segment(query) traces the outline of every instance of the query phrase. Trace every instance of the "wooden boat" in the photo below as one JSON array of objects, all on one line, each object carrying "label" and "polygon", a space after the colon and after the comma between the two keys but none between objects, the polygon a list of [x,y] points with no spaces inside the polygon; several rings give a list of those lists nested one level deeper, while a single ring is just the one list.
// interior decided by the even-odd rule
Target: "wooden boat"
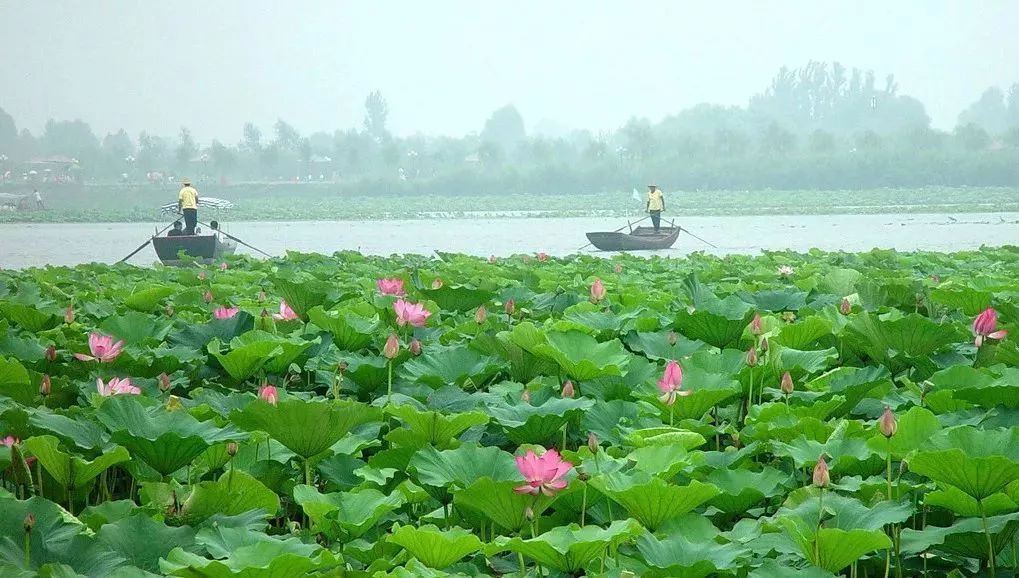
[{"label": "wooden boat", "polygon": [[628,233],[620,232],[592,232],[586,233],[587,238],[597,248],[604,251],[634,251],[668,249],[674,245],[681,231],[680,227],[674,226],[670,227],[661,227],[657,234],[652,227],[639,227]]},{"label": "wooden boat", "polygon": [[161,262],[166,265],[179,265],[187,263],[179,258],[182,254],[203,263],[210,263],[232,253],[236,250],[236,244],[222,240],[218,234],[205,235],[161,236],[152,238],[152,243]]}]

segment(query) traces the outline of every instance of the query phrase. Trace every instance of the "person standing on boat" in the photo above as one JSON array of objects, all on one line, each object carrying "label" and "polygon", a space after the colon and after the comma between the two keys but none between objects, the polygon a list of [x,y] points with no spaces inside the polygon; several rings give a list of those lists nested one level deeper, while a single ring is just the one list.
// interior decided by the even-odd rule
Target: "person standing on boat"
[{"label": "person standing on boat", "polygon": [[649,190],[647,204],[647,210],[651,218],[655,234],[659,233],[661,214],[665,209],[665,203],[663,194],[659,188],[654,184],[648,184]]},{"label": "person standing on boat", "polygon": [[195,230],[197,223],[197,214],[198,194],[196,189],[192,187],[189,179],[185,179],[181,182],[183,186],[179,192],[178,205],[179,210],[183,213],[185,224],[185,229],[184,234],[190,236],[195,234]]}]

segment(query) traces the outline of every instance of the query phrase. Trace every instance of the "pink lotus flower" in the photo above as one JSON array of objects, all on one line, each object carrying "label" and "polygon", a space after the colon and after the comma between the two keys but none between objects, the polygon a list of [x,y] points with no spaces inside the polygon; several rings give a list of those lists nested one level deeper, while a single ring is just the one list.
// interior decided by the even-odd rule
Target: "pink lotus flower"
[{"label": "pink lotus flower", "polygon": [[20,439],[13,436],[9,435],[3,438],[0,438],[0,444],[9,448],[20,443]]},{"label": "pink lotus flower", "polygon": [[490,255],[488,262],[491,264],[495,264],[497,261],[497,259],[495,255]]},{"label": "pink lotus flower", "polygon": [[378,279],[376,283],[378,292],[383,295],[391,295],[401,297],[405,295],[404,281],[399,278],[391,278],[387,279]]},{"label": "pink lotus flower", "polygon": [[480,324],[484,323],[487,318],[487,309],[481,304],[476,311],[474,318],[476,323]]},{"label": "pink lotus flower", "polygon": [[600,303],[604,299],[606,295],[606,291],[604,285],[600,279],[596,278],[592,285],[590,289],[590,298],[593,303]]},{"label": "pink lotus flower", "polygon": [[537,495],[541,493],[547,496],[551,496],[567,487],[568,483],[563,477],[572,469],[573,465],[563,460],[555,449],[550,449],[539,457],[531,449],[523,456],[519,456],[515,458],[518,470],[528,483],[513,489],[515,493]]},{"label": "pink lotus flower", "polygon": [[781,391],[786,395],[790,395],[794,390],[794,384],[790,373],[787,371],[781,376],[780,387]]},{"label": "pink lotus flower", "polygon": [[278,391],[276,387],[270,384],[265,384],[258,389],[258,398],[274,406],[277,406],[278,396]]},{"label": "pink lotus flower", "polygon": [[980,348],[986,339],[991,339],[1000,340],[1005,338],[1008,334],[1006,330],[997,330],[997,312],[992,308],[987,308],[977,316],[973,323],[972,330],[975,336],[975,345]]},{"label": "pink lotus flower", "polygon": [[783,277],[788,277],[794,274],[795,270],[791,266],[787,265],[783,265],[778,268],[778,274]]},{"label": "pink lotus flower", "polygon": [[752,335],[760,335],[763,331],[762,325],[762,321],[761,317],[759,313],[755,313],[755,314],[750,323],[749,328]]},{"label": "pink lotus flower", "polygon": [[570,380],[566,380],[562,387],[561,396],[564,398],[571,398],[575,397],[575,388],[573,382]]},{"label": "pink lotus flower", "polygon": [[89,361],[110,362],[120,355],[125,344],[122,339],[114,343],[112,337],[94,332],[90,334],[88,342],[91,356],[78,353],[73,354],[78,359],[84,361]]},{"label": "pink lotus flower", "polygon": [[814,485],[820,488],[824,488],[830,484],[830,476],[829,469],[824,457],[823,453],[819,458],[819,459],[813,470],[812,481]]},{"label": "pink lotus flower", "polygon": [[402,299],[398,299],[394,304],[394,310],[396,314],[398,326],[402,327],[408,325],[416,327],[423,327],[431,313],[425,309],[423,305],[419,303],[415,304],[410,303]]},{"label": "pink lotus flower", "polygon": [[69,304],[65,310],[64,319],[66,324],[72,324],[75,320],[75,312],[73,304]]},{"label": "pink lotus flower", "polygon": [[852,309],[852,307],[848,299],[844,297],[840,304],[840,313],[843,315],[849,315]]},{"label": "pink lotus flower", "polygon": [[681,389],[683,377],[682,368],[676,361],[670,360],[667,364],[662,378],[657,383],[658,389],[663,393],[659,398],[663,403],[670,406],[675,403],[677,396],[689,396],[692,392]]},{"label": "pink lotus flower", "polygon": [[879,422],[879,429],[883,435],[887,438],[894,436],[897,431],[897,422],[894,414],[889,406],[885,405],[883,414]]},{"label": "pink lotus flower", "polygon": [[141,393],[140,389],[132,385],[129,378],[112,378],[105,384],[100,378],[96,378],[96,383],[98,392],[101,396],[106,397],[114,395],[122,395],[126,394],[137,395]]},{"label": "pink lotus flower", "polygon": [[397,336],[395,334],[391,334],[388,338],[383,348],[383,356],[391,360],[396,358],[399,354],[400,346]]},{"label": "pink lotus flower", "polygon": [[432,290],[437,290],[443,287],[444,283],[442,279],[441,278],[437,278],[435,279],[434,279],[431,285]]},{"label": "pink lotus flower", "polygon": [[281,300],[279,312],[278,314],[274,314],[273,317],[276,320],[292,321],[298,319],[299,317],[287,303],[285,300]]},{"label": "pink lotus flower", "polygon": [[417,356],[421,355],[422,347],[421,343],[418,339],[414,339],[408,344],[408,349],[412,355]]},{"label": "pink lotus flower", "polygon": [[506,300],[504,304],[504,308],[507,315],[512,316],[516,312],[515,304],[515,300],[511,298]]},{"label": "pink lotus flower", "polygon": [[214,310],[213,313],[214,318],[222,320],[232,318],[239,313],[239,308],[235,307],[219,307]]},{"label": "pink lotus flower", "polygon": [[51,394],[52,386],[51,378],[48,374],[44,374],[40,382],[39,393],[43,396],[48,396]]},{"label": "pink lotus flower", "polygon": [[548,256],[545,252],[537,252],[536,257],[539,262],[543,262],[547,261],[549,257]]}]

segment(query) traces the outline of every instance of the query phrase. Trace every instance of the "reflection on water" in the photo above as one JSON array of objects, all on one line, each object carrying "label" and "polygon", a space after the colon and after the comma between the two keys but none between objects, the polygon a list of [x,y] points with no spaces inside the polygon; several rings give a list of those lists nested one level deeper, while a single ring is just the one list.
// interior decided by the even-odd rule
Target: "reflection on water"
[{"label": "reflection on water", "polygon": [[[684,233],[672,249],[645,254],[680,256],[696,250],[716,254],[754,254],[764,249],[770,250],[819,248],[829,250],[862,251],[877,247],[904,250],[952,251],[976,248],[982,245],[1019,245],[1019,213],[951,214],[946,214],[684,217],[681,225],[719,248],[712,248]],[[482,256],[540,252],[556,255],[571,254],[587,243],[585,231],[611,231],[625,224],[625,219],[593,218],[560,218],[538,219],[520,218],[516,219],[465,219],[364,222],[261,222],[227,223],[224,230],[271,254],[279,255],[288,250],[325,253],[349,249],[371,254],[459,252]],[[127,255],[156,231],[151,223],[128,224],[0,224],[0,267],[11,268],[50,265],[72,265],[94,261],[112,263]],[[148,265],[157,260],[150,246],[131,259],[131,264]],[[254,253],[240,246],[238,253]]]}]

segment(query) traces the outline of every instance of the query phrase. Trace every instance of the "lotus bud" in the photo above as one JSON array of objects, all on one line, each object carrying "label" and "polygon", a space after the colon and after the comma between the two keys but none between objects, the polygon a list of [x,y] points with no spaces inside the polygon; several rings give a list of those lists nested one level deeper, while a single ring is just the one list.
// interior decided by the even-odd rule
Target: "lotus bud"
[{"label": "lotus bud", "polygon": [[497,259],[495,255],[490,255],[488,262],[491,264],[495,264],[497,261]]},{"label": "lotus bud", "polygon": [[70,324],[74,323],[75,319],[75,312],[73,304],[69,304],[65,310],[64,319],[66,324]]},{"label": "lotus bud", "polygon": [[337,365],[337,372],[341,374],[345,373],[349,366],[348,362],[344,361],[340,361]]},{"label": "lotus bud", "polygon": [[480,324],[484,323],[487,317],[487,310],[483,304],[477,308],[474,318],[476,323]]},{"label": "lotus bud", "polygon": [[525,510],[525,515],[526,517],[529,521],[534,519],[535,515],[535,514],[531,506],[527,506]]},{"label": "lotus bud", "polygon": [[431,287],[433,290],[437,290],[443,287],[443,282],[441,278],[437,278],[432,281]]},{"label": "lotus bud", "polygon": [[36,524],[36,518],[33,513],[29,512],[25,517],[23,521],[23,526],[25,533],[31,533]]},{"label": "lotus bud", "polygon": [[618,274],[622,273],[624,267],[620,264],[616,264],[614,267],[614,271],[617,275]]},{"label": "lotus bud", "polygon": [[212,292],[210,290],[206,290],[204,293],[203,298],[206,303],[210,303],[214,300],[214,296]]},{"label": "lotus bud", "polygon": [[219,267],[220,267],[220,270],[224,271],[228,269],[229,266],[227,262],[222,262]]},{"label": "lotus bud", "polygon": [[50,396],[52,388],[51,379],[48,374],[44,374],[41,379],[40,383],[39,390],[40,395],[44,396]]},{"label": "lotus bud", "polygon": [[537,260],[540,262],[544,262],[548,260],[549,256],[544,252],[538,252],[536,255]]},{"label": "lotus bud", "polygon": [[563,398],[573,398],[575,395],[575,390],[573,382],[570,380],[566,380],[562,387],[562,391],[561,394]]},{"label": "lotus bud", "polygon": [[45,355],[45,359],[50,362],[54,362],[57,357],[55,346],[50,345],[46,348]]},{"label": "lotus bud", "polygon": [[180,398],[174,395],[170,395],[167,401],[165,406],[167,411],[176,411],[183,408]]},{"label": "lotus bud", "polygon": [[410,342],[408,348],[411,354],[415,356],[419,356],[422,351],[422,346],[420,340],[415,339]]},{"label": "lotus bud", "polygon": [[174,316],[175,312],[173,305],[168,303],[164,308],[164,313],[167,317],[171,317]]},{"label": "lotus bud", "polygon": [[746,362],[749,367],[755,367],[758,362],[758,356],[757,352],[756,347],[751,346],[746,355]]},{"label": "lotus bud", "polygon": [[762,337],[760,345],[761,351],[763,353],[767,353],[769,349],[769,343],[767,337]]},{"label": "lotus bud", "polygon": [[812,481],[814,485],[820,488],[824,488],[830,484],[830,475],[828,466],[824,458],[824,454],[822,454],[819,459],[813,470]]},{"label": "lotus bud", "polygon": [[267,309],[265,308],[264,308],[261,310],[260,317],[265,318],[269,317],[270,315]]},{"label": "lotus bud", "polygon": [[276,407],[278,400],[278,391],[276,387],[270,384],[265,384],[258,390],[258,398]]},{"label": "lotus bud", "polygon": [[522,397],[522,401],[526,403],[530,403],[530,393],[526,388],[523,392]]},{"label": "lotus bud", "polygon": [[260,290],[257,296],[257,300],[259,303],[263,303],[267,300],[267,296],[265,291],[264,290]]},{"label": "lotus bud", "polygon": [[163,392],[167,392],[172,388],[172,384],[169,376],[164,372],[158,376],[159,389]]},{"label": "lotus bud", "polygon": [[790,395],[794,391],[794,387],[793,380],[790,373],[787,370],[781,377],[780,387],[782,392],[786,395]]},{"label": "lotus bud", "polygon": [[840,306],[840,311],[842,315],[849,315],[851,311],[851,305],[848,299],[844,297],[841,301]]},{"label": "lotus bud", "polygon": [[512,316],[516,312],[515,304],[515,300],[511,298],[506,300],[504,304],[504,308],[507,315]]},{"label": "lotus bud", "polygon": [[677,342],[678,337],[675,331],[670,331],[667,337],[669,345],[671,346],[675,346]]},{"label": "lotus bud", "polygon": [[894,414],[889,405],[885,405],[883,414],[879,423],[879,428],[882,434],[887,438],[894,436],[897,431],[897,422]]},{"label": "lotus bud", "polygon": [[755,314],[750,323],[749,327],[751,334],[756,336],[761,334],[763,331],[762,325],[762,321],[761,317],[759,313],[755,313]]},{"label": "lotus bud", "polygon": [[200,271],[198,275],[198,279],[201,280],[205,280],[206,278],[206,272],[204,271]]},{"label": "lotus bud", "polygon": [[395,334],[391,334],[388,338],[383,348],[383,356],[391,360],[396,358],[399,354],[400,346],[397,336]]},{"label": "lotus bud", "polygon": [[238,452],[239,448],[237,442],[229,442],[226,447],[226,453],[231,457],[235,457]]},{"label": "lotus bud", "polygon": [[940,284],[941,280],[941,279],[940,275],[936,274],[932,274],[934,275],[931,275],[931,281],[935,284]]},{"label": "lotus bud", "polygon": [[796,314],[791,311],[787,311],[782,313],[782,320],[788,323],[793,323],[797,318]]},{"label": "lotus bud", "polygon": [[581,481],[585,482],[589,480],[590,479],[590,475],[588,473],[584,472],[578,472],[578,479]]},{"label": "lotus bud", "polygon": [[590,298],[593,303],[599,303],[606,297],[606,290],[601,280],[596,278],[590,289]]},{"label": "lotus bud", "polygon": [[597,453],[599,448],[599,440],[594,432],[589,432],[587,439],[587,443],[588,447],[592,453]]}]

